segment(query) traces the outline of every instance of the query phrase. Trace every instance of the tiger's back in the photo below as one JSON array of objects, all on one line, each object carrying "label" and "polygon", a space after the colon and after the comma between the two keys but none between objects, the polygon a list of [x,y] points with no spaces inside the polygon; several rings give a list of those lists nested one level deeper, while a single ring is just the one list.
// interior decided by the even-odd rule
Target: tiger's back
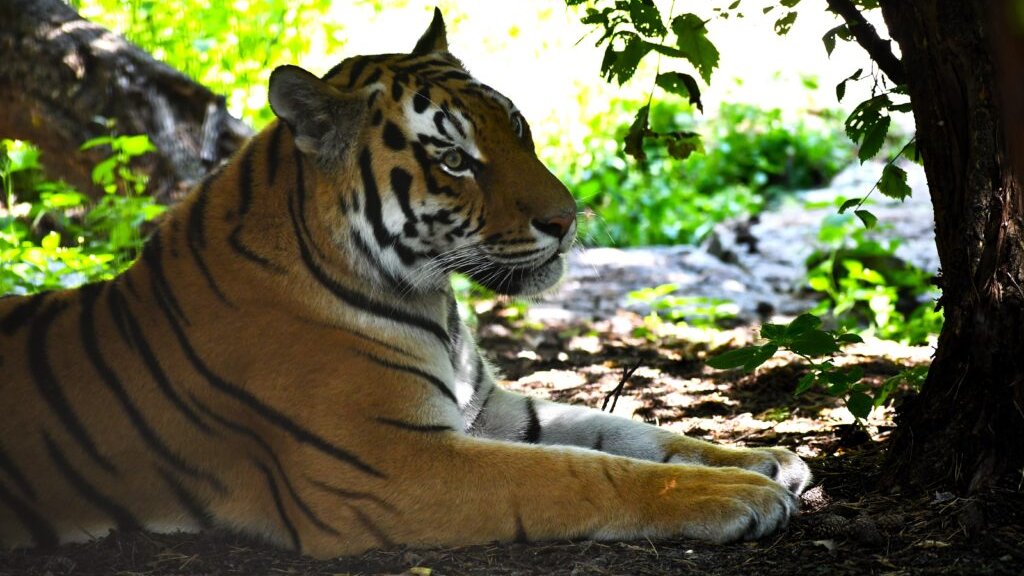
[{"label": "tiger's back", "polygon": [[0,300],[0,403],[0,545],[50,544],[102,535],[108,528],[167,530],[221,526],[252,533],[311,554],[327,556],[394,544],[423,545],[586,536],[610,538],[681,534],[719,540],[763,534],[784,524],[809,478],[806,465],[788,451],[722,448],[584,409],[536,400],[501,391],[458,314],[447,276],[457,271],[500,293],[537,293],[558,281],[575,228],[575,204],[566,190],[535,157],[529,127],[510,100],[472,78],[448,51],[443,23],[438,15],[412,53],[350,58],[320,79],[296,67],[281,67],[271,76],[270,102],[279,118],[165,216],[132,269],[113,280],[69,291]]}]

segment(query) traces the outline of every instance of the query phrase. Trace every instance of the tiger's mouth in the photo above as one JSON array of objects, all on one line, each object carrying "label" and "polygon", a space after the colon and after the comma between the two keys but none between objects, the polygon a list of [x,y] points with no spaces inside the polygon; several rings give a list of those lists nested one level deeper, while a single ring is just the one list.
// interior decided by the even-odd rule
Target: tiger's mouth
[{"label": "tiger's mouth", "polygon": [[491,259],[471,267],[461,267],[457,271],[466,275],[479,284],[499,294],[508,295],[531,295],[539,293],[555,285],[563,277],[566,267],[566,254],[559,250],[540,263],[515,266]]}]

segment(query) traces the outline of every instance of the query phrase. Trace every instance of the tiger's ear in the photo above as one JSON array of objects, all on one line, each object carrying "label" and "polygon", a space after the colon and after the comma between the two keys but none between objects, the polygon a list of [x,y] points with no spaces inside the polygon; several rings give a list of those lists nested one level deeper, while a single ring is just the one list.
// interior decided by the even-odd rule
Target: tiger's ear
[{"label": "tiger's ear", "polygon": [[268,98],[271,108],[277,117],[291,128],[294,135],[297,148],[305,154],[326,162],[339,159],[358,134],[367,108],[365,100],[361,96],[344,94],[313,74],[296,66],[286,65],[275,68],[270,77]]},{"label": "tiger's ear", "polygon": [[446,33],[446,29],[440,9],[435,7],[433,18],[428,28],[418,41],[412,52],[413,55],[424,55],[433,52],[448,52],[448,47]]}]

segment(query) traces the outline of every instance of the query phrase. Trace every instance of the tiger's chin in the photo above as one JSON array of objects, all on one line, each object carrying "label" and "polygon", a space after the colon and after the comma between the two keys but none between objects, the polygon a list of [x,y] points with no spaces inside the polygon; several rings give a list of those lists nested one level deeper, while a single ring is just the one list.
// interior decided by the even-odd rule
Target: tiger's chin
[{"label": "tiger's chin", "polygon": [[502,295],[517,296],[537,295],[555,286],[564,276],[567,266],[566,254],[559,252],[538,266],[527,268],[508,267],[495,262],[484,266],[475,267],[471,270],[460,271],[482,286]]}]

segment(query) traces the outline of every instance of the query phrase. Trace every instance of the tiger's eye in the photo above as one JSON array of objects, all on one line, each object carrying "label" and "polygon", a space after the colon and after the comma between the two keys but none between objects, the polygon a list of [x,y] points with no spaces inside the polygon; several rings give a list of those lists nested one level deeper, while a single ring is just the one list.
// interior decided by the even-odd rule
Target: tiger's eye
[{"label": "tiger's eye", "polygon": [[465,171],[468,167],[464,153],[458,148],[450,148],[443,153],[440,159],[443,166],[450,172],[458,172]]}]

